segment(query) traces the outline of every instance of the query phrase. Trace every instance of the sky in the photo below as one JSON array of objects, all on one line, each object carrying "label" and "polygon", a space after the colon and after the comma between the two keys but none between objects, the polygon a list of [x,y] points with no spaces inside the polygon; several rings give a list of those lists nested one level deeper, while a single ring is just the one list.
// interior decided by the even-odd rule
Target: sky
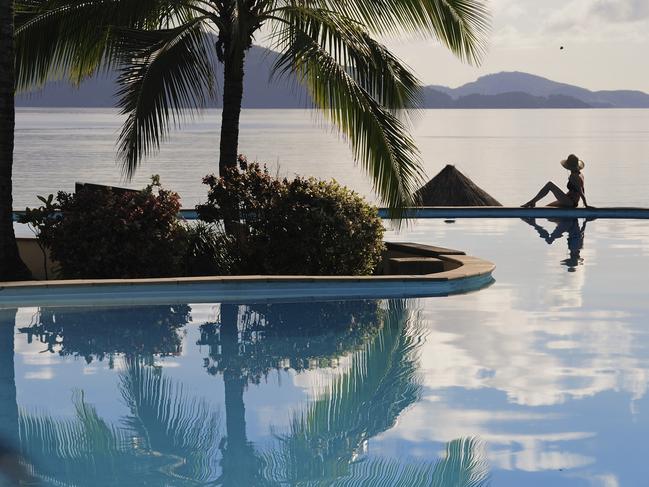
[{"label": "sky", "polygon": [[481,75],[504,71],[523,71],[594,90],[617,89],[635,89],[649,92],[649,0],[485,0],[492,14],[492,26],[487,54],[479,68],[462,63],[437,42],[409,39],[387,40],[386,44],[415,71],[424,83],[455,87],[474,80]]}]

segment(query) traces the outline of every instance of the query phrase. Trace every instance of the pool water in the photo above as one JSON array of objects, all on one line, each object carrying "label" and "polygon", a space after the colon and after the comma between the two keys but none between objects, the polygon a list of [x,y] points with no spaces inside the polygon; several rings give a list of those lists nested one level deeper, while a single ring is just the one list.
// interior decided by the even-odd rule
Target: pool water
[{"label": "pool water", "polygon": [[645,440],[649,432],[649,338],[646,326],[649,318],[649,222],[625,220],[561,221],[486,220],[420,220],[399,232],[391,231],[389,238],[458,248],[496,263],[495,284],[479,292],[442,298],[294,303],[178,304],[132,307],[21,308],[0,310],[0,436],[4,436],[4,451],[17,451],[15,475],[35,478],[43,485],[204,485],[247,486],[321,485],[406,486],[643,486],[649,477]]}]

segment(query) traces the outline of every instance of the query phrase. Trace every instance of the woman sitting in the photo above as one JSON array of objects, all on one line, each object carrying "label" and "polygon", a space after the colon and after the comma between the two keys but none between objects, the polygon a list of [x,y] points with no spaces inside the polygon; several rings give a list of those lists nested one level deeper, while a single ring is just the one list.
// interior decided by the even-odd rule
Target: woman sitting
[{"label": "woman sitting", "polygon": [[548,182],[533,199],[523,205],[524,208],[531,208],[535,207],[536,203],[551,192],[557,200],[547,205],[552,207],[575,208],[578,206],[580,199],[583,200],[584,206],[590,207],[587,203],[585,194],[584,177],[581,172],[585,165],[576,155],[572,154],[565,160],[561,161],[561,165],[570,171],[567,187],[568,191],[567,194],[562,190],[553,182]]}]

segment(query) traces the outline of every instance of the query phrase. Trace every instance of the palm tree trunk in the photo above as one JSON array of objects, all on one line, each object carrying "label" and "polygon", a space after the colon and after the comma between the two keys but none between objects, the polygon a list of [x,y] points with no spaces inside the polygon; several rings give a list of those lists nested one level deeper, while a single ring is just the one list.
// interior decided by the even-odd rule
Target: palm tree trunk
[{"label": "palm tree trunk", "polygon": [[240,484],[241,477],[245,476],[246,464],[245,460],[247,441],[245,417],[245,406],[243,398],[245,383],[240,367],[233,365],[237,360],[239,343],[238,330],[238,305],[221,304],[221,317],[220,336],[223,358],[228,365],[223,374],[226,423],[226,441],[222,452],[221,469],[222,467],[221,484],[225,487],[232,487],[246,484]]},{"label": "palm tree trunk", "polygon": [[16,309],[0,310],[0,457],[4,451],[18,450],[18,412],[14,366],[14,333]]},{"label": "palm tree trunk", "polygon": [[[228,365],[228,368],[224,371],[223,376],[225,391],[226,428],[228,445],[240,448],[247,443],[245,419],[245,408],[243,396],[246,381],[239,367]],[[236,363],[238,354],[239,343],[238,330],[238,305],[221,304],[221,321],[220,334],[223,357],[227,364]]]},{"label": "palm tree trunk", "polygon": [[244,65],[245,55],[245,49],[236,48],[225,57],[224,64],[223,106],[220,145],[219,172],[220,176],[224,176],[226,168],[236,167],[238,154],[239,125],[243,93]]},{"label": "palm tree trunk", "polygon": [[13,0],[0,0],[0,281],[28,279],[31,275],[19,255],[13,227],[12,208],[13,204],[12,195],[12,174],[14,139],[15,117],[14,41]]},{"label": "palm tree trunk", "polygon": [[221,304],[221,323],[220,332],[223,360],[228,364],[228,368],[223,372],[225,409],[226,419],[226,440],[222,448],[220,485],[224,487],[255,486],[262,487],[267,484],[263,480],[263,464],[252,444],[248,441],[246,429],[244,391],[247,381],[241,366],[236,364],[239,351],[238,315],[239,305]]}]

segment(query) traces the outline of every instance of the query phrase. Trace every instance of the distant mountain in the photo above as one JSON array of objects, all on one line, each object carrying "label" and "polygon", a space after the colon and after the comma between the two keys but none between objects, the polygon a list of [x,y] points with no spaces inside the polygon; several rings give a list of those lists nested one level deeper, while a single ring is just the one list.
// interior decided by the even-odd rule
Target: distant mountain
[{"label": "distant mountain", "polygon": [[426,85],[422,91],[422,105],[426,108],[454,108],[455,101],[453,97],[445,92]]},{"label": "distant mountain", "polygon": [[444,89],[439,87],[425,87],[423,91],[422,104],[426,108],[487,109],[550,108],[592,108],[592,106],[575,97],[563,95],[536,96],[522,91],[514,91],[495,94],[485,94],[475,93],[455,98],[449,94],[452,90],[448,88]]},{"label": "distant mountain", "polygon": [[[244,89],[243,108],[304,108],[309,106],[309,97],[305,89],[293,80],[282,77],[270,81],[270,68],[277,55],[276,52],[253,45],[246,58],[246,73],[244,79]],[[65,81],[48,82],[44,88],[32,93],[17,95],[16,105],[20,107],[114,107],[116,103],[115,93],[117,92],[116,73],[95,75],[77,87]],[[209,106],[216,109],[221,106],[221,99],[219,95]],[[222,73],[217,74],[217,87],[222,87]]]},{"label": "distant mountain", "polygon": [[[495,96],[523,92],[536,97],[545,97],[562,96],[578,100],[590,107],[597,108],[649,108],[649,94],[638,91],[621,90],[617,91],[593,91],[583,88],[563,83],[556,82],[539,76],[520,72],[501,72],[480,77],[475,81],[453,89],[441,86],[432,86],[428,89],[433,89],[449,96],[458,101],[463,97],[472,95]],[[563,100],[570,104],[569,100]]]},{"label": "distant mountain", "polygon": [[532,108],[590,108],[592,106],[574,97],[562,95],[551,95],[547,97],[536,96],[523,92],[507,92],[502,94],[490,95],[474,94],[463,96],[454,101],[453,108],[469,108],[473,109],[484,108],[501,109]]},{"label": "distant mountain", "polygon": [[[621,90],[617,91],[591,91],[580,87],[554,81],[532,74],[517,72],[501,72],[480,77],[476,81],[454,88],[433,85],[424,87],[422,94],[422,107],[427,108],[635,108],[649,108],[649,94],[638,91]],[[285,77],[270,81],[270,69],[278,53],[255,45],[249,52],[246,59],[246,75],[244,79],[243,108],[305,108],[311,106],[309,95],[305,89],[298,84],[295,78]],[[117,91],[116,73],[90,78],[77,87],[63,81],[49,83],[40,91],[29,94],[22,94],[17,97],[17,106],[26,107],[113,107],[117,103],[114,95]],[[215,108],[220,106],[221,100],[219,96],[210,106]],[[222,87],[222,75],[218,74],[217,85]]]}]

